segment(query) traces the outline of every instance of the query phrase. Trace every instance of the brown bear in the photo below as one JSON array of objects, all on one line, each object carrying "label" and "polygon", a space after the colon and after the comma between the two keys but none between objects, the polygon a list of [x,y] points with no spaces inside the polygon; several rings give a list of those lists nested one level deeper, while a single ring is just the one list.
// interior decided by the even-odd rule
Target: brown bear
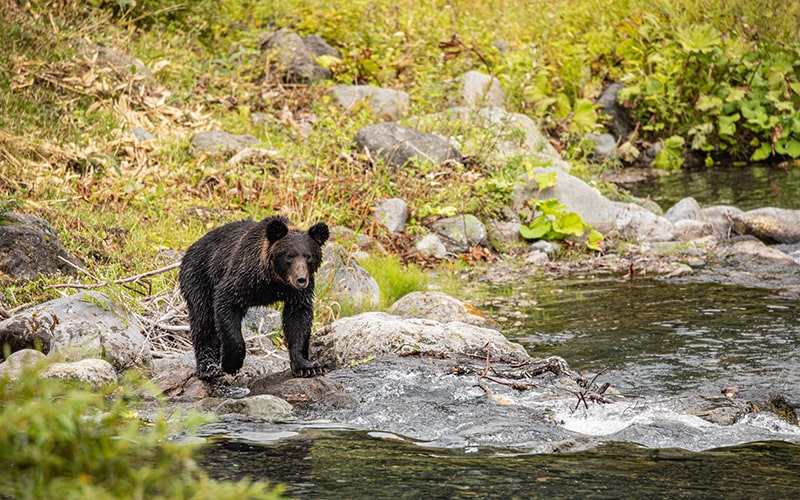
[{"label": "brown bear", "polygon": [[314,301],[314,275],[323,260],[321,248],[329,237],[328,225],[319,221],[307,231],[297,228],[284,216],[271,216],[259,222],[245,220],[227,224],[211,231],[190,246],[183,258],[179,274],[180,288],[188,306],[191,335],[195,353],[197,376],[207,381],[226,373],[234,374],[243,366],[246,350],[241,330],[242,319],[249,307],[283,302],[282,324],[289,352],[292,375],[299,377],[310,377],[323,374],[323,367],[308,360]]}]

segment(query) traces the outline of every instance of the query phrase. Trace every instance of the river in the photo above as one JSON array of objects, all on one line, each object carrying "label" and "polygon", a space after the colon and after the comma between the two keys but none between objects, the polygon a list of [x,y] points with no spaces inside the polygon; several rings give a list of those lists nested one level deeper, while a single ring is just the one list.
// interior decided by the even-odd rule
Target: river
[{"label": "river", "polygon": [[[777,394],[794,403],[800,400],[800,318],[798,302],[764,289],[705,283],[669,283],[656,280],[624,281],[607,276],[587,275],[559,280],[530,279],[503,286],[483,284],[468,292],[486,314],[497,319],[504,333],[536,356],[559,355],[580,373],[609,382],[620,393],[615,404],[562,409],[553,420],[561,431],[585,437],[590,445],[567,453],[541,452],[541,446],[475,446],[432,444],[376,426],[366,428],[343,422],[292,422],[263,426],[248,423],[226,424],[208,431],[211,444],[201,461],[214,477],[232,479],[248,476],[286,484],[288,495],[304,498],[643,498],[800,498],[800,429],[769,412],[753,411],[731,426],[711,424],[691,411],[699,402],[723,399],[726,388],[733,399],[766,403]],[[712,196],[745,209],[768,205],[795,208],[799,203],[797,175],[757,169],[735,172],[736,183],[748,181],[759,201],[744,202],[738,188],[720,187]],[[699,181],[690,173],[674,174],[649,187],[652,199],[678,201],[687,191],[707,206],[706,192],[719,181],[706,178],[720,173],[708,171]],[[419,415],[419,427],[425,424],[425,415]]]}]

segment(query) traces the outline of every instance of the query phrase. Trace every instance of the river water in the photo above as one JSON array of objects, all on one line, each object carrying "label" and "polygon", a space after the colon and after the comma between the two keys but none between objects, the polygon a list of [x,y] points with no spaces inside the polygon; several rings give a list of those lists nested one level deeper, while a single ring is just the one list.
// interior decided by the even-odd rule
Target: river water
[{"label": "river water", "polygon": [[[610,382],[620,393],[616,403],[560,412],[555,420],[562,430],[591,439],[591,446],[569,453],[542,453],[540,448],[435,446],[380,428],[360,428],[343,423],[296,422],[263,427],[243,423],[208,432],[214,437],[201,462],[214,477],[232,479],[247,476],[285,484],[289,495],[302,498],[531,498],[800,498],[800,429],[768,412],[752,412],[731,426],[712,425],[692,411],[697,403],[724,399],[723,388],[736,388],[735,399],[764,405],[778,393],[795,404],[800,400],[800,316],[797,303],[768,290],[704,283],[668,283],[655,280],[622,281],[612,277],[587,275],[566,280],[529,279],[509,285],[482,285],[467,292],[488,316],[497,319],[503,332],[535,356],[561,355],[576,372]],[[683,173],[661,179],[648,192],[665,207],[688,194],[704,204],[723,203],[746,209],[761,206],[798,207],[800,175],[757,169],[730,173],[738,176],[703,199],[716,180],[696,179]],[[749,182],[759,201],[745,202],[731,184]]]}]

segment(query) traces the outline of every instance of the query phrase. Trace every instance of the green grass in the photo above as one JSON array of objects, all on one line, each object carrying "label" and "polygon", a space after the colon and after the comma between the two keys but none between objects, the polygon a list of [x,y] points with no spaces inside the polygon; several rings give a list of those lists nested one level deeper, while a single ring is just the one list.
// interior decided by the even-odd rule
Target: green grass
[{"label": "green grass", "polygon": [[426,291],[428,286],[428,275],[424,270],[413,264],[404,264],[395,256],[372,256],[368,258],[359,260],[359,264],[366,269],[379,285],[381,290],[381,309],[387,309],[395,302],[407,294],[416,291]]}]

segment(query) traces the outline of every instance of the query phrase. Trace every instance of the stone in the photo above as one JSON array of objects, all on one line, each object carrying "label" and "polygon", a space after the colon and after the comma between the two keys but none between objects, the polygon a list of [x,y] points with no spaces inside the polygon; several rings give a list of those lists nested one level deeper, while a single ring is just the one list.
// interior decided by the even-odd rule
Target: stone
[{"label": "stone", "polygon": [[384,313],[370,312],[340,319],[312,335],[312,358],[326,360],[326,365],[334,368],[347,366],[351,363],[386,355],[430,354],[435,355],[485,355],[487,343],[491,345],[492,358],[497,360],[504,359],[523,361],[530,359],[522,345],[511,342],[497,330],[456,321],[444,323],[420,318],[402,318]]},{"label": "stone", "polygon": [[261,50],[268,53],[270,60],[275,63],[277,70],[284,76],[284,80],[290,83],[309,83],[316,80],[327,79],[331,78],[332,72],[316,63],[313,54],[304,41],[299,35],[286,29],[280,29],[277,31],[269,34],[261,41]]},{"label": "stone", "polygon": [[288,419],[292,413],[292,405],[278,397],[266,394],[262,394],[236,399],[228,399],[222,402],[215,410],[217,414],[229,414],[231,413],[240,414],[266,421],[275,421]]},{"label": "stone", "polygon": [[518,218],[515,220],[509,220],[489,219],[486,224],[487,236],[488,241],[492,248],[500,252],[507,252],[523,248],[524,243],[521,239],[520,234],[521,223]]},{"label": "stone", "polygon": [[495,106],[501,108],[504,104],[506,96],[499,79],[477,71],[473,70],[468,72],[461,76],[462,90],[462,100],[466,106],[474,108]]},{"label": "stone", "polygon": [[415,243],[415,249],[416,251],[424,255],[438,259],[443,259],[447,257],[447,249],[438,235],[434,234],[428,234]]},{"label": "stone", "polygon": [[343,57],[342,53],[337,49],[326,42],[321,36],[314,34],[310,34],[302,37],[302,40],[305,46],[315,57],[326,56],[334,57],[341,60]]},{"label": "stone", "polygon": [[155,136],[148,131],[140,127],[131,127],[129,130],[135,139],[140,142],[149,142],[155,140]]},{"label": "stone", "polygon": [[404,200],[397,198],[379,199],[372,208],[373,216],[384,226],[388,229],[390,233],[396,233],[404,230],[408,214],[408,205]]},{"label": "stone", "polygon": [[674,205],[668,209],[664,217],[674,224],[683,220],[702,220],[702,210],[698,202],[693,197],[687,197],[679,201]]},{"label": "stone", "polygon": [[374,307],[380,303],[381,297],[381,291],[377,281],[342,247],[336,243],[326,245],[323,250],[323,263],[317,274],[316,280],[317,286],[322,286],[330,296],[336,297],[336,300],[350,303],[357,309]]},{"label": "stone", "polygon": [[52,329],[53,335],[48,356],[58,354],[59,358],[68,361],[73,361],[91,357],[102,357],[109,360],[117,370],[122,370],[135,366],[150,366],[152,362],[152,355],[142,333],[141,327],[117,305],[101,292],[80,292],[73,295],[45,302],[19,313],[37,318],[50,313],[58,320]]},{"label": "stone", "polygon": [[458,321],[474,325],[486,325],[489,321],[482,312],[474,307],[442,292],[411,292],[397,300],[389,309],[389,313],[396,316],[411,318],[422,318],[441,322]]},{"label": "stone", "polygon": [[4,362],[0,363],[0,379],[7,377],[12,381],[17,379],[24,370],[33,368],[38,364],[45,362],[46,357],[41,351],[30,349],[23,349],[12,353]]},{"label": "stone", "polygon": [[239,165],[272,165],[278,153],[277,151],[268,149],[244,147],[231,157],[227,162],[230,165],[238,166]]},{"label": "stone", "polygon": [[683,219],[674,223],[674,235],[675,239],[683,241],[689,241],[698,239],[713,235],[714,233],[714,228],[711,223],[693,219]]},{"label": "stone", "polygon": [[703,208],[701,211],[701,219],[711,224],[713,229],[713,234],[718,240],[723,241],[728,239],[735,234],[733,227],[733,219],[734,215],[739,215],[745,213],[737,207],[721,205]]},{"label": "stone", "polygon": [[487,243],[487,232],[483,223],[476,216],[469,214],[464,214],[437,220],[430,226],[442,239],[444,244],[450,251],[457,252],[466,252],[472,247],[485,246]]},{"label": "stone", "polygon": [[566,206],[567,210],[575,212],[589,225],[604,234],[615,232],[626,238],[633,240],[668,241],[674,238],[674,228],[672,222],[633,203],[614,202],[604,197],[600,192],[583,181],[557,168],[548,167],[534,169],[534,176],[556,174],[556,185],[540,190],[535,179],[517,187],[514,196],[513,209],[522,215],[530,215],[530,209],[525,206],[530,199],[537,198],[542,200],[555,199]]},{"label": "stone", "polygon": [[537,250],[533,250],[527,254],[524,262],[526,266],[530,266],[537,267],[544,265],[550,262],[550,258],[547,253]]},{"label": "stone", "polygon": [[371,154],[382,160],[384,164],[394,167],[403,167],[414,161],[427,161],[438,165],[447,161],[454,161],[459,162],[463,159],[461,153],[453,147],[445,140],[433,134],[421,132],[401,126],[393,122],[388,122],[366,126],[358,131],[355,138],[355,143],[360,150],[366,150]]},{"label": "stone", "polygon": [[618,103],[617,99],[619,91],[625,87],[621,84],[616,82],[609,85],[604,91],[598,99],[596,103],[600,108],[603,114],[610,118],[606,124],[608,129],[618,142],[626,142],[633,131],[633,121],[627,108]]},{"label": "stone", "polygon": [[249,386],[252,395],[266,394],[280,398],[294,405],[306,405],[316,402],[342,391],[342,385],[333,379],[324,376],[309,378],[293,378],[289,372],[271,374],[253,381]]},{"label": "stone", "polygon": [[192,136],[191,141],[192,146],[198,151],[209,153],[222,153],[228,155],[233,155],[240,152],[249,145],[257,144],[260,141],[255,137],[249,134],[243,134],[239,135],[231,134],[222,130],[210,130],[212,131],[200,132]]},{"label": "stone", "polygon": [[116,384],[118,381],[116,372],[113,366],[105,360],[89,358],[71,362],[60,362],[49,365],[41,375],[46,378],[53,378],[68,381],[75,381],[87,383],[93,387],[98,388],[111,384]]},{"label": "stone", "polygon": [[8,348],[11,354],[21,350],[34,349],[49,353],[54,334],[54,329],[58,322],[58,318],[51,312],[45,311],[39,314],[30,314],[20,313],[0,322],[0,345],[3,349]]},{"label": "stone", "polygon": [[76,274],[76,269],[82,269],[80,262],[66,251],[61,242],[57,232],[48,222],[36,216],[11,212],[0,215],[0,273],[7,275],[13,279],[25,282],[36,279],[41,275],[51,275],[60,273],[65,275],[72,276]]},{"label": "stone", "polygon": [[608,133],[598,134],[591,133],[584,136],[584,140],[591,142],[593,145],[593,151],[596,158],[602,161],[603,160],[613,159],[617,157],[619,153],[617,146],[615,137],[611,134]]},{"label": "stone", "polygon": [[737,234],[754,236],[768,244],[789,244],[800,243],[800,210],[767,207],[732,215],[733,227]]},{"label": "stone", "polygon": [[340,84],[333,87],[329,92],[340,106],[348,110],[352,109],[359,103],[365,101],[369,106],[374,116],[382,121],[397,121],[406,113],[410,105],[410,98],[406,92],[366,85],[344,85]]}]

